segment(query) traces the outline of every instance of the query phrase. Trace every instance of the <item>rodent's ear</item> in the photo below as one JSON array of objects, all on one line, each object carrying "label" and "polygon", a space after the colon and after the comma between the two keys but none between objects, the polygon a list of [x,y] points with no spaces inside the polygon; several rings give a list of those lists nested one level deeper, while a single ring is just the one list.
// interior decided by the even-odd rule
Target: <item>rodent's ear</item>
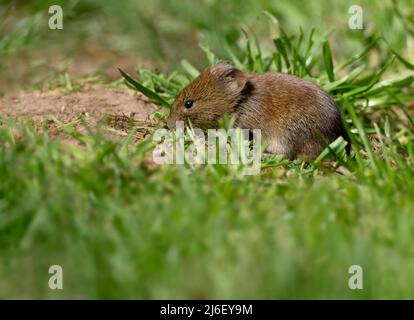
[{"label": "rodent's ear", "polygon": [[244,87],[247,81],[245,74],[228,61],[221,61],[211,68],[211,73],[216,76],[218,80],[233,91],[241,91]]},{"label": "rodent's ear", "polygon": [[233,64],[229,61],[221,60],[215,65],[210,68],[211,72],[218,77],[223,77],[225,76],[233,70],[236,69]]}]

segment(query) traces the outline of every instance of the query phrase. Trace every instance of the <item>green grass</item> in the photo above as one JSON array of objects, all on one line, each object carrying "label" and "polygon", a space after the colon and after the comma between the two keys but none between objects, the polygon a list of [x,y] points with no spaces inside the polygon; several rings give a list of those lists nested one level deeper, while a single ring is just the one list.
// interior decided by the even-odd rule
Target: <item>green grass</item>
[{"label": "green grass", "polygon": [[[261,72],[270,70],[292,73],[319,84],[332,95],[340,107],[353,144],[351,156],[345,155],[343,141],[337,140],[314,162],[288,161],[278,158],[264,158],[260,175],[244,176],[227,166],[206,165],[191,169],[187,165],[152,167],[146,162],[154,147],[150,139],[137,143],[133,142],[133,130],[123,142],[110,141],[97,132],[82,134],[67,124],[62,130],[79,140],[83,147],[69,147],[33,129],[30,123],[21,124],[2,117],[0,121],[0,298],[264,298],[268,299],[287,298],[414,298],[414,177],[413,60],[404,54],[404,45],[395,46],[383,33],[375,32],[368,37],[345,35],[350,48],[360,48],[351,54],[340,51],[329,35],[319,29],[281,30],[270,14],[262,14],[278,36],[257,35],[248,30],[234,33],[234,42],[218,51],[204,43],[201,50],[208,56],[204,66],[214,63],[219,57],[230,59],[242,70]],[[162,107],[168,107],[182,87],[198,74],[200,66],[184,59],[180,68],[169,74],[140,69],[138,74],[126,77],[128,86],[142,92]],[[64,274],[64,290],[56,291],[48,289],[49,265],[62,265]],[[350,290],[348,286],[350,265],[362,265],[364,273],[364,290]],[[301,16],[302,9],[296,9],[290,16]],[[401,27],[413,28],[409,18]],[[294,9],[284,9],[286,14]]]},{"label": "green grass", "polygon": [[[68,298],[412,298],[413,280],[412,246],[414,230],[413,167],[408,165],[384,168],[379,178],[370,166],[362,172],[347,176],[305,167],[298,163],[288,163],[253,177],[240,177],[226,167],[207,166],[194,171],[177,166],[167,166],[159,171],[146,168],[142,161],[151,149],[145,144],[130,148],[98,138],[86,139],[86,150],[68,149],[57,142],[24,129],[17,141],[12,134],[15,126],[1,130],[0,168],[2,173],[0,188],[0,227],[1,278],[0,297]],[[347,289],[348,267],[354,264],[362,265],[365,273],[364,290],[358,292]],[[64,270],[64,290],[60,292],[49,290],[47,286],[49,265],[60,264]]]}]

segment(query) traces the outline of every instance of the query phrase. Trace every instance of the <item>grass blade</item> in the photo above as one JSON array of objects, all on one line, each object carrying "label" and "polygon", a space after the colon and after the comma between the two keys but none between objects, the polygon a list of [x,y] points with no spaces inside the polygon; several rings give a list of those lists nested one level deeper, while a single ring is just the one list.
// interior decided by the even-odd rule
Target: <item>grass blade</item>
[{"label": "grass blade", "polygon": [[181,61],[181,64],[182,66],[185,70],[192,78],[196,78],[200,73],[200,71],[198,70],[186,60],[185,59]]},{"label": "grass blade", "polygon": [[137,90],[152,100],[167,108],[171,108],[170,104],[159,95],[155,92],[149,89],[140,83],[135,80],[122,70],[119,67],[118,69],[128,84],[132,86]]},{"label": "grass blade", "polygon": [[332,55],[329,43],[326,39],[323,44],[323,56],[326,72],[328,76],[330,82],[332,82],[335,80],[333,66]]}]

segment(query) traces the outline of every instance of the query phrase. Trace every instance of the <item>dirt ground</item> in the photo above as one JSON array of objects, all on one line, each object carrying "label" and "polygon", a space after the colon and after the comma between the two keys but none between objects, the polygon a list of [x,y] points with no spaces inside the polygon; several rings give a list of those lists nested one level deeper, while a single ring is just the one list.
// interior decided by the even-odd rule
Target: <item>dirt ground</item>
[{"label": "dirt ground", "polygon": [[80,120],[83,117],[92,129],[100,128],[104,134],[116,138],[126,136],[128,129],[134,126],[140,126],[138,138],[144,138],[151,128],[157,123],[157,119],[151,114],[158,109],[147,98],[129,89],[116,89],[97,86],[66,94],[58,91],[45,91],[21,92],[0,98],[0,115],[9,117],[19,120],[28,120],[33,121],[35,127],[41,129],[46,125],[51,136],[61,136],[62,132],[59,128],[59,122],[66,124],[70,123],[81,132],[86,130]]}]

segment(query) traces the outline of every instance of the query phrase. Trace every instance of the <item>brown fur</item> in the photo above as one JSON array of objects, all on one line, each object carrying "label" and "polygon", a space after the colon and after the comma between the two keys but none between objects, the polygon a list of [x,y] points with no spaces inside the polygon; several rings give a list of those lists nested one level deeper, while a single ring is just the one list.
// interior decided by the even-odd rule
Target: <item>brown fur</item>
[{"label": "brown fur", "polygon": [[[337,106],[330,96],[318,86],[295,76],[281,73],[271,72],[263,74],[241,72],[228,62],[219,62],[218,64],[205,70],[179,94],[173,104],[167,124],[169,128],[174,128],[176,121],[186,121],[190,120],[195,128],[208,129],[218,128],[218,122],[226,114],[235,116],[235,127],[250,129],[261,129],[263,137],[268,144],[267,151],[278,154],[282,154],[291,159],[301,156],[314,160],[325,147],[326,143],[330,143],[340,136],[349,141],[342,124],[340,112]],[[195,102],[191,108],[184,108],[184,102],[191,99]]]}]

